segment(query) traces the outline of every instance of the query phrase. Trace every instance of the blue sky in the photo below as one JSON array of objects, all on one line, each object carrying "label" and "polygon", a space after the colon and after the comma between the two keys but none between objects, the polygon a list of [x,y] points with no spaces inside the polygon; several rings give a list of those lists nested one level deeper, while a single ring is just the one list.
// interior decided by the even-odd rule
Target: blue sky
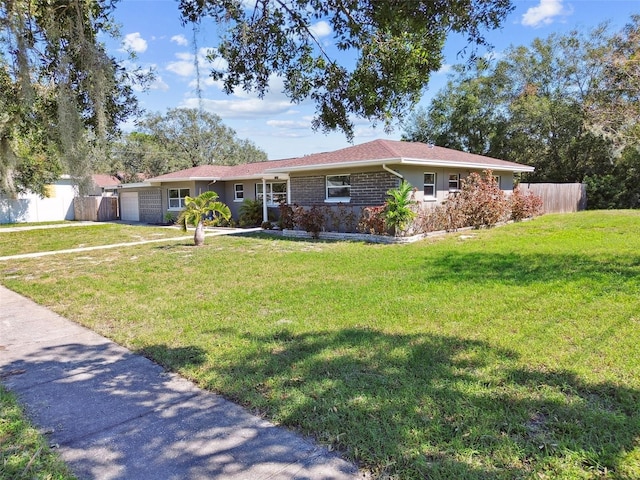
[{"label": "blue sky", "polygon": [[[120,25],[121,39],[106,41],[111,54],[122,60],[127,58],[125,49],[136,53],[135,62],[144,68],[153,68],[157,78],[149,90],[136,92],[142,108],[150,112],[164,112],[169,108],[198,106],[196,91],[193,41],[194,33],[190,25],[181,25],[177,0],[122,0],[116,4],[115,19]],[[216,46],[215,25],[203,21],[195,35],[201,75],[201,89],[204,108],[219,115],[227,125],[236,130],[239,138],[248,138],[268,154],[269,159],[287,158],[342,148],[350,145],[342,133],[324,134],[311,130],[311,120],[315,111],[313,103],[291,104],[281,92],[281,82],[276,78],[272,79],[270,92],[262,100],[252,93],[240,91],[228,96],[209,77],[204,52]],[[562,34],[577,28],[586,31],[607,20],[615,30],[621,29],[633,13],[640,13],[640,0],[515,0],[515,9],[500,30],[486,33],[497,54],[512,45],[529,45],[535,37],[546,37],[552,33]],[[445,65],[441,71],[433,74],[421,103],[426,106],[433,95],[446,83],[447,71],[451,65],[465,61],[458,54],[465,45],[461,38],[450,38],[445,47]],[[356,120],[354,145],[378,138],[400,139],[402,130],[399,126],[390,134],[386,134],[381,127],[375,129],[366,121]],[[315,26],[317,35],[330,47],[333,35],[328,24],[321,22]]]}]

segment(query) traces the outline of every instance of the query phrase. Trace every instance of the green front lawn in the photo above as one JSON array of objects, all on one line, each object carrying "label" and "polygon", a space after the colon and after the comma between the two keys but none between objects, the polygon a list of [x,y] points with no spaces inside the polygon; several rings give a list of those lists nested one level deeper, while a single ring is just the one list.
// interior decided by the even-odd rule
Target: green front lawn
[{"label": "green front lawn", "polygon": [[95,225],[83,226],[69,226],[61,228],[50,228],[22,231],[4,232],[0,231],[0,257],[5,256],[47,251],[52,251],[105,245],[117,243],[125,243],[176,237],[183,237],[188,234],[177,229],[157,227],[144,225],[136,226],[107,223],[96,223]]},{"label": "green front lawn", "polygon": [[507,478],[640,478],[640,211],[620,211],[554,215],[494,229],[460,233],[408,245],[389,246],[342,242],[329,243],[287,240],[270,236],[209,238],[202,249],[180,242],[0,263],[0,279],[5,285],[137,351],[272,420],[310,435],[383,478]]}]

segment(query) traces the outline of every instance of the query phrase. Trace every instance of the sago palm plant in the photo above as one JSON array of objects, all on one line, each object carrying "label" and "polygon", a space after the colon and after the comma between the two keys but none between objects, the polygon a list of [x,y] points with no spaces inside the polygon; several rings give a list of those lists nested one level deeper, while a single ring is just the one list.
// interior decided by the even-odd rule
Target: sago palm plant
[{"label": "sago palm plant", "polygon": [[229,207],[222,202],[218,201],[218,194],[212,191],[208,191],[201,194],[197,197],[185,196],[185,209],[180,213],[177,222],[185,232],[189,224],[196,226],[194,237],[194,242],[195,246],[200,246],[204,244],[204,220],[209,213],[215,218],[218,214],[226,220],[231,219],[231,213]]},{"label": "sago palm plant", "polygon": [[407,229],[411,221],[415,218],[416,214],[412,207],[417,203],[413,199],[413,187],[407,182],[403,180],[398,188],[389,190],[386,194],[390,196],[386,201],[383,215],[387,226],[393,229],[394,235],[397,236],[403,231]]}]

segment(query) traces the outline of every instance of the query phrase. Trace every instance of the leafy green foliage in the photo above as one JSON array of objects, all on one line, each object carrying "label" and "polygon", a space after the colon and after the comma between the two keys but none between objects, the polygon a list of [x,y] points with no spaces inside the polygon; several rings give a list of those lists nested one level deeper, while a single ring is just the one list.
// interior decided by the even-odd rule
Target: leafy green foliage
[{"label": "leafy green foliage", "polygon": [[387,193],[388,197],[385,203],[385,207],[383,215],[385,223],[389,228],[393,230],[395,236],[401,235],[409,226],[411,222],[416,216],[414,208],[417,203],[413,198],[414,188],[407,182],[403,180],[398,188],[389,190]]},{"label": "leafy green foliage", "polygon": [[504,86],[503,81],[497,81],[489,75],[489,64],[484,60],[478,60],[471,66],[454,66],[455,78],[448,81],[447,86],[437,93],[432,100],[427,111],[421,107],[411,115],[405,124],[402,140],[430,143],[458,150],[492,156],[501,156],[501,145],[504,140],[507,119],[504,110],[500,106],[500,96]]},{"label": "leafy green foliage", "polygon": [[563,36],[555,35],[534,40],[530,45],[511,47],[502,58],[491,61],[481,60],[470,66],[459,66],[445,88],[436,95],[427,110],[418,110],[405,126],[404,139],[431,142],[444,146],[535,166],[535,172],[523,175],[523,180],[530,182],[585,182],[589,185],[590,208],[636,208],[638,196],[634,156],[629,151],[638,149],[633,136],[640,119],[638,111],[640,87],[637,63],[634,59],[639,33],[640,17],[634,17],[630,25],[618,33],[610,34],[605,25],[586,33],[575,31]]},{"label": "leafy green foliage", "polygon": [[239,224],[243,227],[255,227],[261,225],[263,218],[263,205],[260,200],[252,199],[244,199],[239,210]]},{"label": "leafy green foliage", "polygon": [[[129,74],[106,54],[100,35],[113,33],[114,29],[109,19],[113,6],[112,2],[73,0],[66,2],[33,2],[18,0],[0,3],[0,24],[4,31],[0,39],[0,174],[3,191],[11,193],[28,189],[42,194],[42,184],[50,177],[56,177],[61,168],[73,176],[82,194],[88,186],[88,177],[92,169],[92,159],[105,156],[105,141],[116,132],[118,123],[137,110],[137,104],[130,83],[124,80]],[[52,159],[51,163],[38,160],[42,154]],[[28,155],[24,147],[18,145],[28,145]]]},{"label": "leafy green foliage", "polygon": [[592,209],[635,208],[640,208],[640,151],[634,147],[627,147],[611,171],[604,175],[587,175],[584,180],[587,191],[587,208]]},{"label": "leafy green foliage", "polygon": [[632,16],[629,23],[620,31],[609,38],[605,48],[593,52],[590,61],[592,66],[596,63],[600,68],[602,85],[589,100],[585,110],[588,116],[588,125],[595,131],[604,135],[615,143],[618,148],[623,148],[627,146],[638,145],[640,138],[640,67],[638,63],[638,57],[640,53],[640,15],[636,14]]},{"label": "leafy green foliage", "polygon": [[196,226],[196,230],[194,234],[194,245],[199,246],[204,245],[204,219],[214,219],[219,216],[227,220],[231,219],[231,213],[229,207],[223,203],[216,200],[219,198],[217,193],[212,191],[207,191],[194,198],[187,196],[185,198],[185,208],[181,212],[176,222],[180,225],[183,231],[186,231],[189,224]]},{"label": "leafy green foliage", "polygon": [[[482,29],[496,29],[513,8],[509,0],[494,0],[482,2],[455,0],[444,2],[381,2],[373,0],[338,2],[315,0],[256,2],[249,6],[239,1],[208,0],[198,2],[182,0],[180,4],[184,19],[196,22],[207,16],[226,28],[218,47],[209,57],[224,59],[224,69],[212,71],[213,78],[223,81],[225,90],[230,94],[235,88],[254,89],[262,96],[267,90],[273,74],[284,78],[284,91],[296,103],[309,98],[316,103],[316,115],[313,126],[325,130],[341,129],[351,139],[353,135],[352,114],[388,125],[418,101],[431,73],[442,67],[442,47],[448,34],[454,32],[466,35],[470,43],[485,44]],[[329,53],[314,27],[321,20],[332,29],[334,43],[339,50],[353,52],[353,64],[339,64]]]},{"label": "leafy green foliage", "polygon": [[146,178],[157,176],[178,170],[173,155],[163,149],[152,135],[135,131],[123,136],[110,144],[110,152],[109,159],[95,165],[95,171],[121,176],[123,183],[139,182]]},{"label": "leafy green foliage", "polygon": [[[137,124],[142,131],[136,134],[136,139],[143,138],[143,142],[139,143],[138,148],[146,147],[144,153],[152,155],[151,159],[156,163],[148,163],[142,165],[143,171],[159,171],[163,173],[207,164],[230,165],[268,160],[266,154],[247,139],[238,139],[234,130],[224,125],[218,115],[209,112],[186,108],[169,109],[164,115],[157,113],[148,115]],[[158,165],[159,157],[164,159],[171,158],[170,164]],[[141,133],[146,136],[140,137]]]}]

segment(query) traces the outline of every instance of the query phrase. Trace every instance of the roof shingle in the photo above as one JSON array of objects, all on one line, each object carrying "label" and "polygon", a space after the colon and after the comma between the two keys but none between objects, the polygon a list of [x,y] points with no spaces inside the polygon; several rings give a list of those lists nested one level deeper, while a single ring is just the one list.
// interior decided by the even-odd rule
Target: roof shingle
[{"label": "roof shingle", "polygon": [[220,180],[258,176],[265,173],[283,172],[308,167],[336,166],[338,164],[349,164],[357,162],[375,162],[398,163],[423,162],[435,165],[440,162],[447,165],[476,166],[480,168],[491,168],[520,171],[527,171],[530,167],[516,163],[417,142],[396,141],[379,139],[369,142],[333,151],[307,155],[302,157],[244,164],[233,166],[204,165],[170,173],[149,179],[153,182],[193,179],[215,179]]}]

